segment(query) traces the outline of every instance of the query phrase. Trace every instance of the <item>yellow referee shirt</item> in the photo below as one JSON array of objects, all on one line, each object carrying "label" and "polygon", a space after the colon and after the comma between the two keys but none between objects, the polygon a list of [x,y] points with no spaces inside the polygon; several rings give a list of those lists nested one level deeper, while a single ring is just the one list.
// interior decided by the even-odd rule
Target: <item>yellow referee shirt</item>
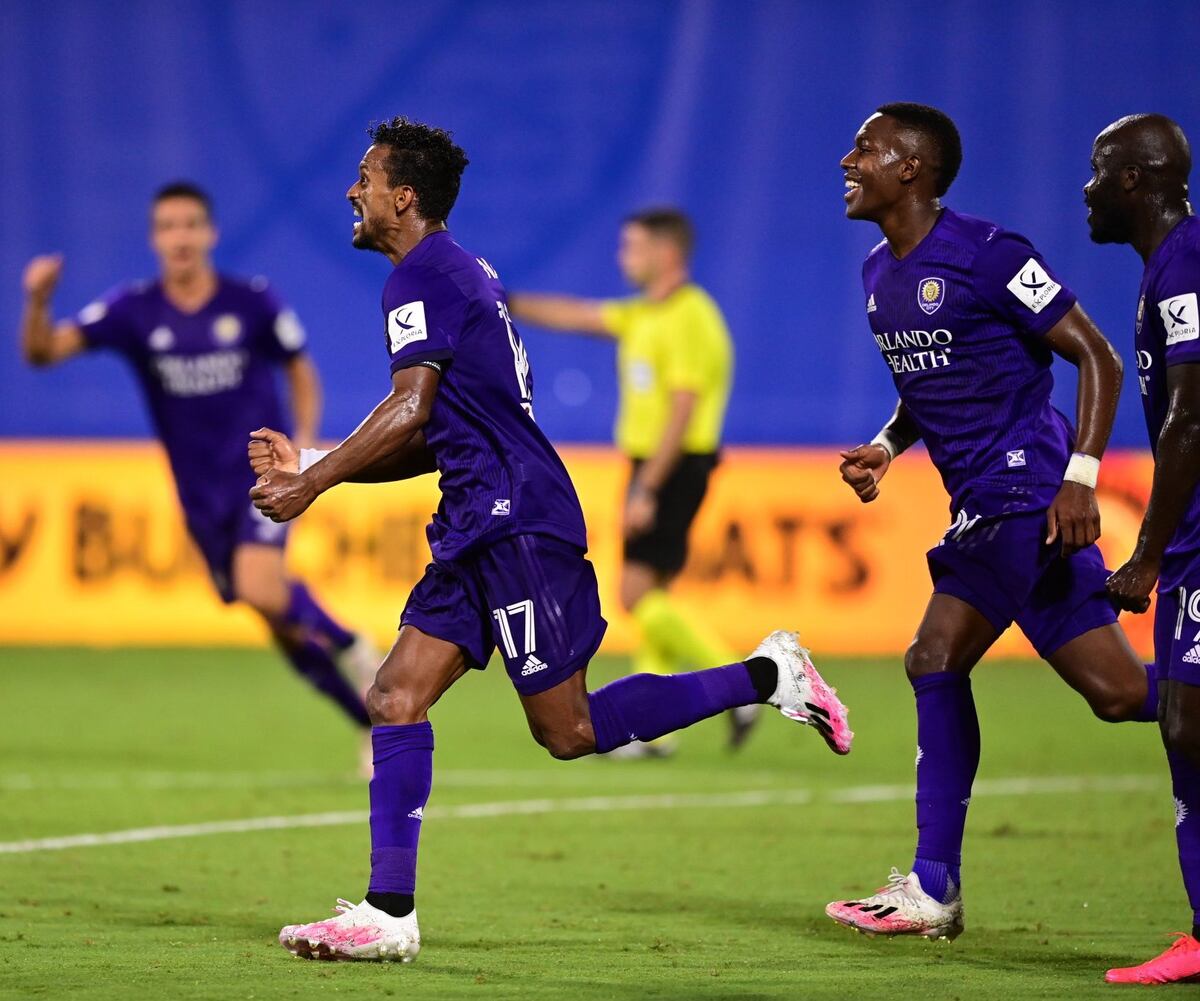
[{"label": "yellow referee shirt", "polygon": [[732,341],[719,307],[703,289],[689,282],[660,302],[638,297],[605,302],[602,309],[604,326],[618,340],[619,407],[616,428],[617,445],[631,458],[650,458],[659,446],[669,415],[672,392],[687,389],[698,396],[683,442],[685,453],[705,454],[718,451],[732,377],[733,361]]}]

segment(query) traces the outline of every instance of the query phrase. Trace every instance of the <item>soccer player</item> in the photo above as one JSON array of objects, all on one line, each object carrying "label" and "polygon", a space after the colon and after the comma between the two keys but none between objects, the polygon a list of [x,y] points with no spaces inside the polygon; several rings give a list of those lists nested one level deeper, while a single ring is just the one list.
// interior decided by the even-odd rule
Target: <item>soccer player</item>
[{"label": "soccer player", "polygon": [[357,905],[341,901],[334,919],[282,928],[280,942],[294,954],[321,958],[410,961],[420,948],[414,894],[418,839],[432,780],[433,732],[427,713],[443,694],[471,668],[484,668],[496,646],[519,696],[533,737],[557,759],[569,759],[660,736],[739,705],[769,702],[791,719],[814,724],[835,752],[846,753],[851,741],[844,708],[820,677],[792,633],[773,632],[748,659],[693,673],[628,676],[589,694],[584,672],[605,631],[580,505],[565,467],[533,418],[533,379],[526,350],[510,317],[503,287],[490,263],[458,246],[446,228],[468,158],[445,131],[398,118],[375,126],[348,197],[355,211],[354,246],[385,255],[395,265],[383,288],[383,338],[389,359],[392,390],[341,445],[300,468],[291,442],[269,428],[257,433],[250,453],[257,464],[266,450],[271,465],[251,494],[260,510],[282,523],[300,514],[323,492],[341,482],[393,480],[438,470],[442,497],[427,533],[434,558],[402,612],[399,634],[368,695],[375,753],[370,793],[371,871],[367,898]]},{"label": "soccer player", "polygon": [[1173,781],[1178,852],[1185,887],[1193,913],[1192,934],[1182,935],[1162,954],[1137,967],[1109,970],[1106,980],[1123,983],[1167,983],[1200,975],[1200,492],[1200,307],[1200,222],[1193,216],[1187,190],[1192,157],[1187,139],[1176,122],[1160,115],[1134,115],[1112,123],[1096,138],[1090,159],[1094,174],[1084,190],[1092,239],[1098,243],[1130,243],[1145,263],[1135,318],[1134,343],[1140,391],[1155,464],[1150,499],[1132,557],[1109,579],[1109,590],[1121,607],[1144,613],[1156,581],[1158,593],[1154,627],[1156,666],[1161,698],[1159,720]]},{"label": "soccer player", "polygon": [[[837,921],[869,933],[954,937],[963,931],[960,861],[965,820],[981,746],[969,672],[1005,629],[1015,621],[1041,655],[1104,721],[1154,720],[1158,698],[1152,675],[1131,650],[1104,587],[1108,574],[1095,543],[1101,526],[1093,487],[1114,418],[1122,371],[1120,359],[1056,274],[1026,239],[991,223],[943,208],[940,201],[957,174],[962,156],[958,131],[946,114],[926,106],[899,102],[883,106],[863,124],[844,160],[846,217],[876,223],[886,238],[869,254],[863,269],[867,321],[901,398],[892,417],[873,441],[843,453],[842,475],[864,503],[876,500],[889,465],[905,449],[922,439],[951,499],[952,525],[927,557],[934,590],[904,662],[917,705],[917,848],[910,873],[892,872],[888,886],[865,899],[831,902],[826,912]],[[1055,353],[1078,368],[1077,432],[1051,404],[1051,360]]]},{"label": "soccer player", "polygon": [[23,275],[26,301],[21,330],[24,357],[35,366],[52,366],[87,350],[115,350],[131,364],[171,466],[188,531],[204,559],[222,601],[246,603],[262,617],[288,661],[301,677],[363,728],[370,726],[358,685],[345,678],[339,664],[360,675],[378,666],[370,644],[337,622],[285,568],[286,529],[259,514],[245,496],[255,479],[245,463],[245,428],[267,424],[290,425],[275,381],[280,370],[287,376],[298,441],[310,443],[317,431],[322,396],[317,371],[304,349],[306,335],[297,318],[260,279],[245,281],[217,273],[210,257],[218,238],[209,196],[193,183],[177,182],[159,189],[151,205],[150,242],[160,264],[160,277],[119,287],[81,310],[75,319],[53,323],[50,302],[64,263],[59,255],[34,258]]},{"label": "soccer player", "polygon": [[[730,660],[733,656],[707,626],[669,597],[669,586],[686,564],[690,527],[700,508],[717,460],[733,368],[733,347],[722,313],[712,297],[692,280],[689,269],[695,234],[689,217],[674,208],[654,208],[629,215],[621,228],[617,261],[625,278],[639,293],[631,298],[605,301],[546,294],[514,293],[509,297],[511,316],[549,329],[603,336],[617,341],[619,392],[616,444],[631,462],[624,516],[625,545],[619,592],[623,606],[639,625],[642,640],[633,662],[634,671],[660,673]],[[759,709],[754,705],[730,712],[731,743],[735,748],[745,739]],[[619,752],[623,757],[669,753],[671,745],[631,743]]]}]

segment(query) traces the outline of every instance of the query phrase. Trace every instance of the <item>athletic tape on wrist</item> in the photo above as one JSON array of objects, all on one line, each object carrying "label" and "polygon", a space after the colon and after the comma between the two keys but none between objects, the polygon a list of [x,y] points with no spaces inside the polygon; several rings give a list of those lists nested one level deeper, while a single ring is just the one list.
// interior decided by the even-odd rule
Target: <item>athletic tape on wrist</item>
[{"label": "athletic tape on wrist", "polygon": [[301,448],[299,456],[299,471],[302,473],[328,454],[328,450],[323,450],[311,448]]},{"label": "athletic tape on wrist", "polygon": [[905,443],[896,435],[888,429],[881,430],[872,440],[871,444],[880,446],[888,452],[890,460],[896,458],[906,447]]},{"label": "athletic tape on wrist", "polygon": [[1078,483],[1092,489],[1096,487],[1100,465],[1100,459],[1081,453],[1076,452],[1072,454],[1063,477],[1064,481],[1069,481]]}]

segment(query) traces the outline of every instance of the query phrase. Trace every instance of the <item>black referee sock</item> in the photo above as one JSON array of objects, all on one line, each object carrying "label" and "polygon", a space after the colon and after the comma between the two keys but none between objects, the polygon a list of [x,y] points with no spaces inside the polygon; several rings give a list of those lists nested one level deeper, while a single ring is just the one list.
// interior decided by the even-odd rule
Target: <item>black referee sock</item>
[{"label": "black referee sock", "polygon": [[760,656],[748,659],[744,663],[752,684],[756,691],[759,703],[766,703],[778,686],[778,666],[769,658]]},{"label": "black referee sock", "polygon": [[403,917],[413,912],[415,908],[414,896],[409,894],[367,892],[366,899],[367,903],[394,917]]}]

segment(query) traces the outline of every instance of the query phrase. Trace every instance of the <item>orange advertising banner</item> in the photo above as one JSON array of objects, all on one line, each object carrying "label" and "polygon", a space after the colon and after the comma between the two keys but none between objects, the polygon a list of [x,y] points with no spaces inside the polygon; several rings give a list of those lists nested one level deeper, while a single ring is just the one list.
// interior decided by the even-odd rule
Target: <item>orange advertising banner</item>
[{"label": "orange advertising banner", "polygon": [[[750,649],[770,628],[794,627],[817,653],[896,655],[908,645],[931,591],[924,556],[949,526],[947,498],[925,454],[907,454],[890,469],[877,502],[862,506],[839,478],[834,449],[730,448],[721,463],[693,533],[691,559],[676,589],[734,649]],[[265,631],[248,610],[222,606],[184,529],[165,460],[153,443],[6,442],[0,450],[0,644],[240,644],[264,642]],[[438,497],[435,477],[406,483],[344,486],[329,493],[298,521],[289,548],[289,563],[346,623],[389,643],[407,594],[430,558],[423,530]],[[561,450],[583,501],[609,629],[605,650],[627,652],[636,640],[635,626],[620,611],[617,593],[621,546],[620,512],[628,467],[610,448],[571,447]],[[1100,487],[1106,558],[1115,567],[1130,553],[1150,484],[1152,464],[1142,453],[1115,453],[1104,459]],[[1148,653],[1152,644],[1149,615],[1122,618],[1136,648]],[[1031,654],[1025,639],[1011,629],[996,647],[1001,654]]]}]

